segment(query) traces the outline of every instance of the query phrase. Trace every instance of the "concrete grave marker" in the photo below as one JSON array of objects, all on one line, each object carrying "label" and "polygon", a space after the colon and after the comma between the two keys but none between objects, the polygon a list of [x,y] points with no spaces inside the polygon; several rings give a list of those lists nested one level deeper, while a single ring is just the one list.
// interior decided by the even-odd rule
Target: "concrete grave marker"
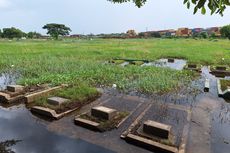
[{"label": "concrete grave marker", "polygon": [[169,139],[171,128],[171,126],[160,123],[153,121],[149,120],[145,122],[144,121],[143,130],[146,134],[148,134],[152,135],[165,139]]},{"label": "concrete grave marker", "polygon": [[205,82],[204,92],[209,92],[210,84],[210,80],[208,79],[206,79]]},{"label": "concrete grave marker", "polygon": [[95,107],[91,109],[91,115],[95,117],[107,120],[110,120],[114,118],[117,114],[117,110],[101,106],[97,106],[99,107]]},{"label": "concrete grave marker", "polygon": [[195,64],[188,64],[188,68],[197,68],[197,65]]},{"label": "concrete grave marker", "polygon": [[224,66],[216,66],[216,70],[221,70],[226,71],[228,69]]},{"label": "concrete grave marker", "polygon": [[61,105],[61,104],[69,102],[71,100],[59,97],[50,97],[52,98],[48,98],[48,103],[51,105],[57,105],[55,106],[60,105]]},{"label": "concrete grave marker", "polygon": [[174,63],[175,61],[175,59],[171,58],[169,58],[168,61],[170,63]]},{"label": "concrete grave marker", "polygon": [[8,85],[7,88],[8,91],[13,92],[22,92],[24,90],[24,86],[18,85]]}]

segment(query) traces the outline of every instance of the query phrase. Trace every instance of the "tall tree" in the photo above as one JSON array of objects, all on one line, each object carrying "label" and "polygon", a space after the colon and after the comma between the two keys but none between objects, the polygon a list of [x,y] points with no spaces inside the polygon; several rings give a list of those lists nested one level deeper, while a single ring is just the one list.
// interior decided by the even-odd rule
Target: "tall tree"
[{"label": "tall tree", "polygon": [[220,31],[222,36],[223,37],[227,37],[230,41],[230,25],[225,25],[227,26],[222,27]]},{"label": "tall tree", "polygon": [[4,28],[2,33],[2,37],[5,38],[13,39],[14,38],[20,38],[24,36],[24,32],[23,32],[19,29],[13,27],[11,28]]},{"label": "tall tree", "polygon": [[60,24],[53,23],[49,24],[46,24],[43,28],[43,29],[47,29],[47,34],[48,34],[52,37],[57,40],[59,37],[60,36],[70,35],[69,34],[69,33],[71,30],[71,29],[63,24]]},{"label": "tall tree", "polygon": [[[230,6],[230,0],[183,0],[185,5],[187,5],[187,8],[191,8],[190,7],[192,3],[194,6],[194,14],[197,13],[198,10],[201,10],[201,13],[204,14],[206,13],[206,7],[204,6],[207,6],[210,11],[211,9],[211,14],[215,13],[218,14],[218,13],[223,16],[223,12],[224,12],[227,6]],[[144,5],[147,1],[148,0],[107,0],[116,3],[132,2],[136,4],[137,7],[140,7]]]}]

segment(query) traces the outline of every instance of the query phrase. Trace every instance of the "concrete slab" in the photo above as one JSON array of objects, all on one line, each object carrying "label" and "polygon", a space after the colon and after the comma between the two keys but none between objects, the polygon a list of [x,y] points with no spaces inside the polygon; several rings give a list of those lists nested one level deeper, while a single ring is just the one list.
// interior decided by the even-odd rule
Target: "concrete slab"
[{"label": "concrete slab", "polygon": [[51,109],[37,106],[34,107],[33,108],[32,106],[31,111],[40,115],[47,116],[47,117],[56,118],[57,115],[55,111]]},{"label": "concrete slab", "polygon": [[147,149],[153,151],[155,151],[163,153],[177,153],[178,151],[179,150],[175,147],[169,146],[153,141],[136,135],[130,134],[128,134],[126,138],[125,138],[127,142],[131,143],[136,145]]},{"label": "concrete slab", "polygon": [[24,96],[26,103],[30,103],[35,101],[36,99],[41,97],[46,96],[50,93],[54,91],[62,88],[62,86],[58,86],[56,87],[51,88],[38,92],[37,92]]},{"label": "concrete slab", "polygon": [[226,99],[230,100],[230,89],[229,88],[223,92],[223,98]]},{"label": "concrete slab", "polygon": [[102,106],[96,106],[98,107],[93,107],[91,110],[91,114],[92,116],[106,120],[110,120],[113,119],[116,115],[117,114],[117,110]]},{"label": "concrete slab", "polygon": [[218,66],[217,65],[216,70],[227,70],[227,67],[225,66]]},{"label": "concrete slab", "polygon": [[175,59],[171,58],[169,58],[168,61],[170,63],[174,63],[175,61]]},{"label": "concrete slab", "polygon": [[165,139],[169,139],[170,132],[172,127],[169,125],[164,124],[150,120],[146,121],[145,120],[143,127],[143,132],[147,133],[148,134],[153,135],[157,137]]},{"label": "concrete slab", "polygon": [[47,100],[50,105],[54,105],[57,106],[62,104],[67,103],[71,100],[59,97],[49,97],[51,98],[47,98],[49,99]]},{"label": "concrete slab", "polygon": [[197,68],[197,65],[195,64],[188,64],[188,68]]},{"label": "concrete slab", "polygon": [[8,91],[13,92],[22,92],[24,90],[24,86],[18,85],[8,85],[7,88]]},{"label": "concrete slab", "polygon": [[0,93],[0,102],[4,102],[9,101],[11,97],[9,96],[11,95],[1,92]]},{"label": "concrete slab", "polygon": [[78,117],[76,118],[75,119],[75,124],[89,129],[93,130],[97,130],[100,128],[98,128],[100,124],[99,123],[84,119]]},{"label": "concrete slab", "polygon": [[204,92],[209,92],[210,86],[210,80],[208,79],[206,79],[205,82]]},{"label": "concrete slab", "polygon": [[221,84],[219,79],[217,79],[217,85],[218,95],[219,97],[223,97],[223,92],[221,88]]}]

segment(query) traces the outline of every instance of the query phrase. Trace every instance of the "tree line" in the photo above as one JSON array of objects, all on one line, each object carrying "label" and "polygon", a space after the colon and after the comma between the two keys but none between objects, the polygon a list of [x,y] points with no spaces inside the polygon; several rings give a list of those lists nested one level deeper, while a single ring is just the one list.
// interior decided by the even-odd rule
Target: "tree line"
[{"label": "tree line", "polygon": [[[3,30],[0,29],[0,37],[3,38],[13,39],[14,38],[21,38],[23,37],[33,39],[41,38],[42,36],[40,33],[36,32],[32,32],[26,33],[19,29],[12,27],[10,28],[3,28]],[[47,34],[52,38],[57,40],[59,37],[60,36],[65,36],[70,34],[71,30],[70,28],[63,24],[50,23],[52,24],[47,24],[43,26],[44,27],[42,28],[47,30]],[[129,30],[126,34],[122,34],[118,36],[117,35],[113,35],[114,39],[115,37],[119,37],[128,36],[128,38],[137,38],[137,36],[141,38],[145,37],[145,34],[143,33],[135,34],[137,33],[133,30]],[[220,31],[221,35],[224,38],[228,38],[230,41],[230,25],[225,25],[227,26],[223,26]],[[208,32],[201,32],[201,33],[191,36],[194,37],[207,38],[210,36],[206,33]],[[154,37],[158,38],[162,36],[159,33],[155,32],[151,33],[150,34],[148,37]],[[109,35],[103,35],[103,37],[110,38]],[[211,35],[210,37],[215,37]]]},{"label": "tree line", "polygon": [[[4,28],[1,30],[0,28],[0,37],[3,38],[13,39],[14,38],[28,38],[32,39],[41,38],[42,36],[43,35],[39,33],[34,31],[35,32],[30,32],[26,33],[19,29],[14,27],[10,27],[12,28]],[[43,26],[44,27],[42,28],[47,30],[47,34],[51,36],[54,39],[58,39],[60,35],[61,36],[69,35],[69,33],[71,30],[71,29],[63,24],[62,24],[50,23],[52,24],[47,24]]]}]

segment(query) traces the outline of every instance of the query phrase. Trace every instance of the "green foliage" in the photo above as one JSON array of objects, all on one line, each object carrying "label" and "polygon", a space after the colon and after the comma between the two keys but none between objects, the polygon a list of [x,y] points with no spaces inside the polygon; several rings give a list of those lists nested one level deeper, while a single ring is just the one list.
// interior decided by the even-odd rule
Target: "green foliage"
[{"label": "green foliage", "polygon": [[19,29],[17,29],[13,27],[11,28],[4,28],[2,33],[2,37],[5,38],[13,39],[14,38],[20,38],[24,36],[26,34]]},{"label": "green foliage", "polygon": [[139,7],[143,6],[144,4],[147,0],[107,0],[115,3],[121,3],[133,1],[131,2],[135,3],[136,6]]},{"label": "green foliage", "polygon": [[208,37],[208,33],[206,32],[201,32],[200,35],[201,38],[207,39]]},{"label": "green foliage", "polygon": [[86,85],[82,85],[78,86],[75,86],[70,88],[66,88],[58,91],[54,94],[57,96],[65,98],[70,99],[73,101],[77,101],[81,102],[87,100],[85,99],[90,99],[94,97],[99,94],[96,88],[93,88]]},{"label": "green foliage", "polygon": [[[228,0],[184,0],[184,4],[188,7],[186,8],[190,8],[192,3],[195,7],[194,8],[194,14],[197,13],[198,9],[199,11],[200,9],[202,14],[206,14],[206,10],[205,6],[207,5],[210,10],[211,10],[211,14],[215,13],[218,14],[223,15],[223,13],[228,5],[229,7],[230,5],[230,1]],[[116,3],[132,2],[136,4],[137,7],[139,7],[143,6],[146,2],[148,0],[107,0]]]},{"label": "green foliage", "polygon": [[227,26],[222,27],[220,31],[222,36],[223,37],[227,37],[230,41],[230,25],[225,25]]},{"label": "green foliage", "polygon": [[62,36],[69,35],[69,33],[71,30],[70,28],[65,26],[66,25],[60,24],[52,23],[50,24],[46,24],[43,28],[43,29],[47,29],[48,33],[47,31],[47,34],[52,35],[50,36],[57,40],[59,36]]},{"label": "green foliage", "polygon": [[63,106],[53,106],[48,104],[47,102],[47,98],[51,97],[56,96],[68,99],[70,99],[70,102],[66,104],[67,107],[69,103],[79,103],[83,104],[88,102],[89,101],[94,100],[95,98],[100,96],[100,93],[96,90],[98,89],[89,86],[87,85],[81,84],[72,87],[66,88],[61,89],[52,93],[47,96],[37,99],[33,105],[41,106],[50,108],[55,110],[61,107],[65,107],[65,103]]},{"label": "green foliage", "polygon": [[34,32],[29,32],[28,34],[27,32],[27,37],[31,39],[38,38],[40,38],[42,35],[40,33]]},{"label": "green foliage", "polygon": [[[118,88],[125,91],[134,90],[150,93],[161,92],[166,92],[170,90],[175,89],[191,78],[191,74],[187,72],[182,72],[164,68],[132,66],[123,67],[113,64],[105,64],[105,62],[115,58],[120,58],[154,60],[164,57],[174,57],[187,59],[191,62],[203,64],[218,64],[229,65],[230,63],[229,51],[230,45],[229,41],[220,39],[216,42],[207,40],[181,39],[127,39],[123,40],[117,39],[94,39],[92,40],[66,39],[62,41],[34,41],[30,40],[22,41],[0,41],[0,71],[16,71],[20,73],[21,77],[18,83],[27,84],[36,84],[49,83],[55,85],[59,85],[63,83],[78,85],[79,83],[89,85],[95,87],[103,86],[104,87],[110,87],[116,83]],[[14,68],[10,66],[14,64]]]},{"label": "green foliage", "polygon": [[2,32],[0,28],[0,39],[2,36]]}]

